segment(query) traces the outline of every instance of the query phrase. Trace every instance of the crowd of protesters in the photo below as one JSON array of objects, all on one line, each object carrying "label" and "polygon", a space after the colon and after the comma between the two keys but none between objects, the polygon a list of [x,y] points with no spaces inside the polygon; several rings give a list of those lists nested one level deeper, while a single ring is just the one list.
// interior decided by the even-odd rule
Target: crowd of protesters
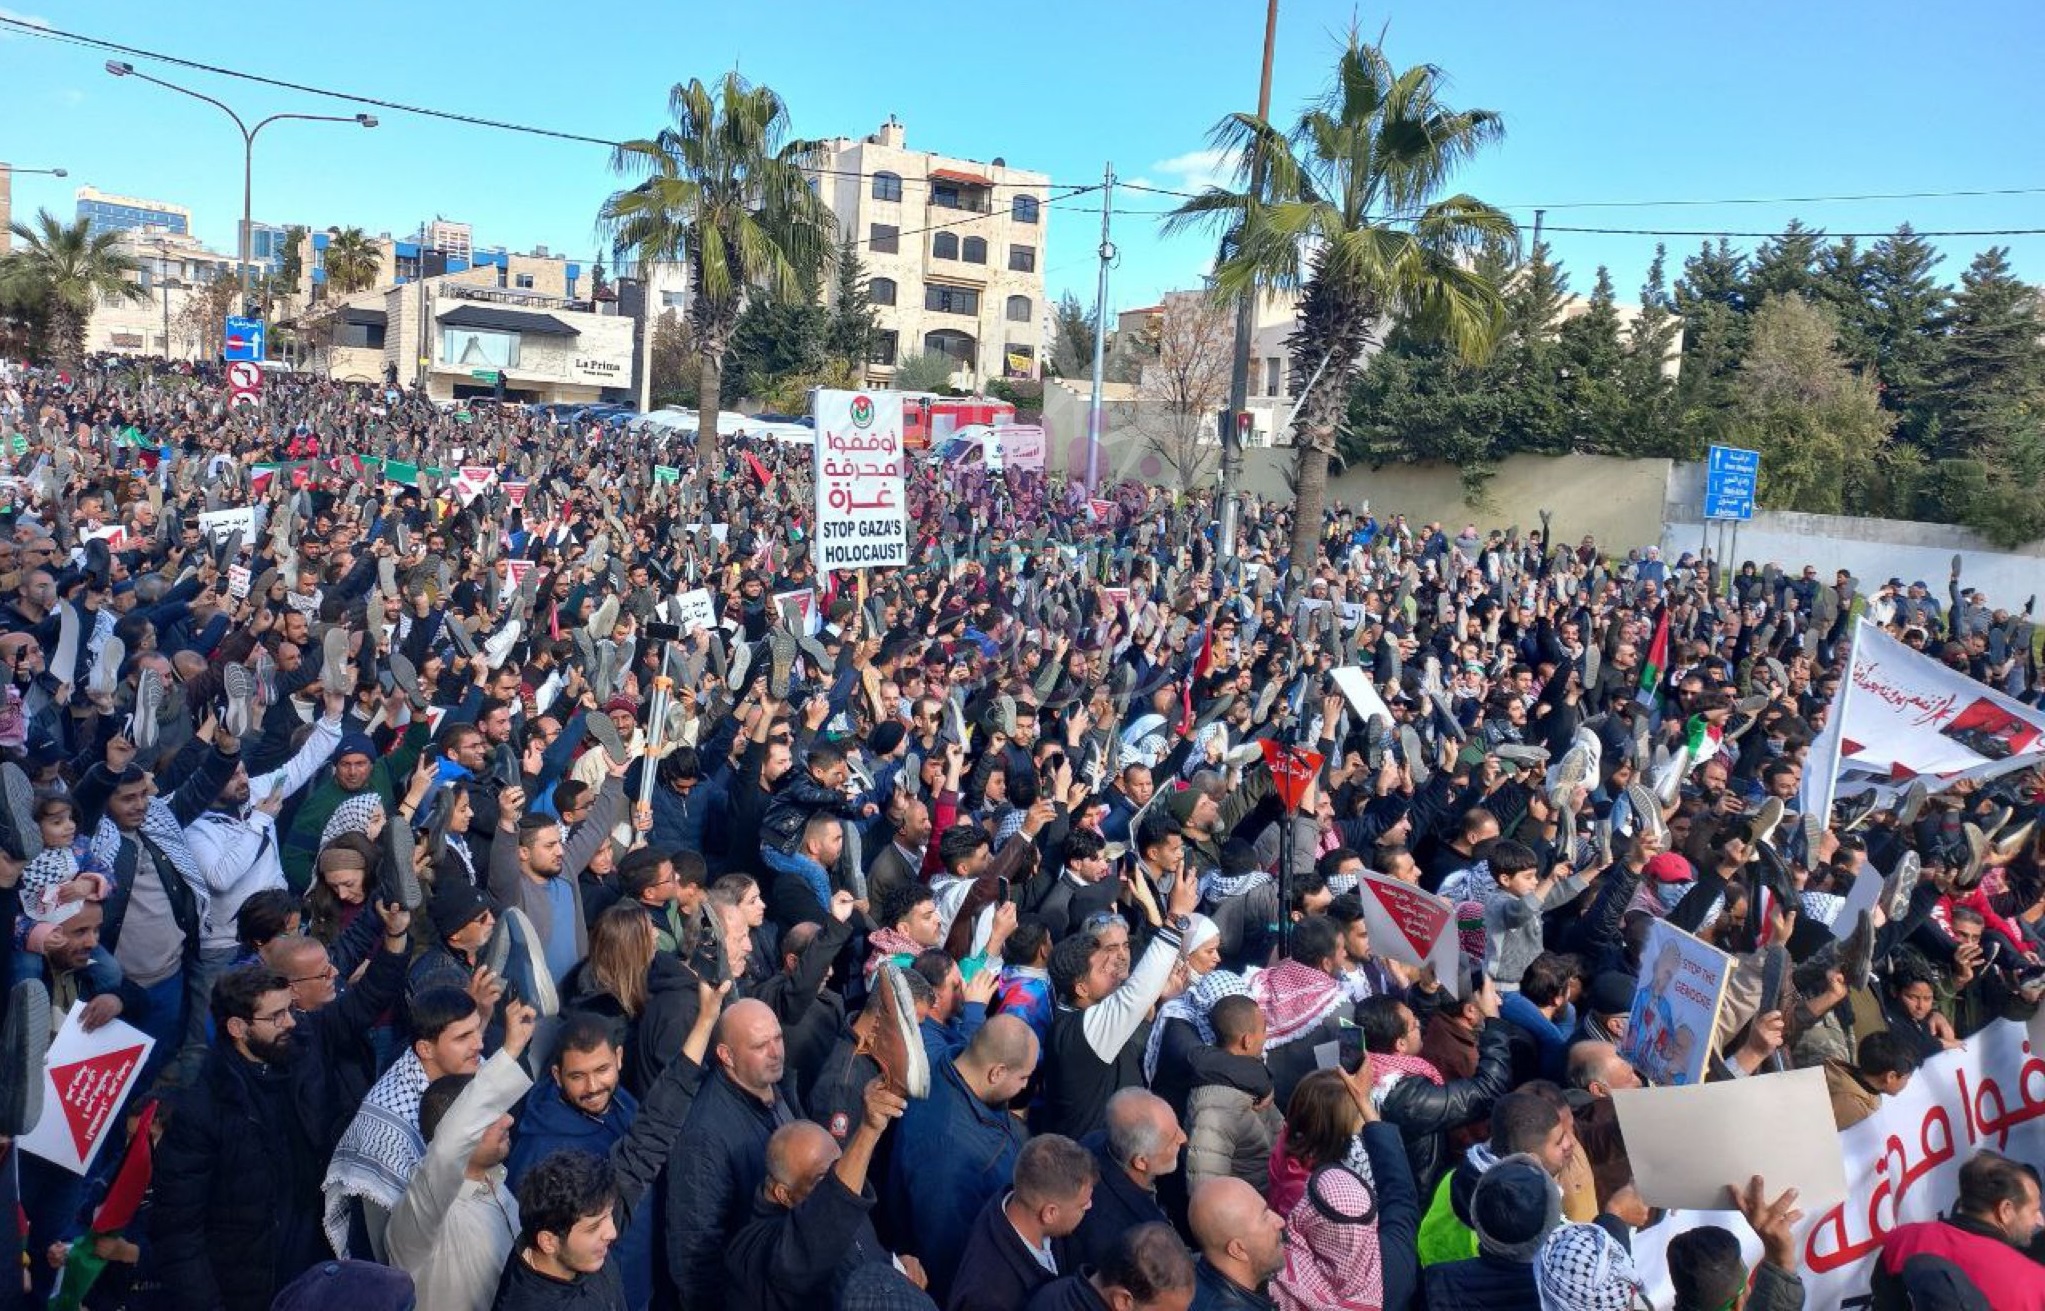
[{"label": "crowd of protesters", "polygon": [[[567,422],[507,404],[437,405],[406,391],[273,377],[259,407],[235,409],[213,373],[109,360],[0,373],[0,941],[8,973],[0,1145],[34,1126],[49,1033],[126,1023],[155,1044],[120,1123],[86,1174],[4,1145],[0,1304],[207,1311],[540,1308],[1287,1308],[1790,1311],[1803,1305],[1794,1193],[1728,1178],[1726,1202],[1763,1241],[1754,1266],[1730,1229],[1695,1226],[1667,1241],[1668,1292],[1651,1299],[1631,1249],[1649,1224],[1612,1101],[1662,1068],[1627,1056],[1644,944],[1662,919],[1735,958],[1705,1069],[1713,1081],[1822,1066],[1840,1129],[1870,1115],[1928,1059],[1999,1018],[2029,1018],[2045,986],[2034,774],[1804,815],[1797,798],[1856,616],[2027,702],[2040,690],[2028,613],[1964,588],[1960,561],[1938,587],[1660,556],[1537,520],[1488,533],[1334,506],[1313,559],[1289,559],[1290,507],[1246,497],[1235,552],[1219,555],[1212,496],[912,467],[907,567],[817,574],[807,446]],[[1873,1281],[1877,1307],[2043,1306],[2035,1170],[1984,1149],[1965,1163],[1951,1213],[1888,1234]],[[1415,966],[1371,937],[1369,875],[1446,897],[1459,930],[1453,967]],[[148,1188],[106,1224],[117,1168],[143,1152]],[[1843,909],[1864,862],[1886,878],[1871,910]],[[1368,714],[1331,674],[1364,672],[1385,710]],[[1308,778],[1273,777],[1294,748],[1320,755]]]}]

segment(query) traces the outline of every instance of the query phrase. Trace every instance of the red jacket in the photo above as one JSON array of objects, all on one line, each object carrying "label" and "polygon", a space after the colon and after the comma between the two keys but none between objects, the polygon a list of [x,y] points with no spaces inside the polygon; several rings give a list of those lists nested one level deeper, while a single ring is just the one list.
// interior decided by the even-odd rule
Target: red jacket
[{"label": "red jacket", "polygon": [[1904,1264],[1912,1255],[1927,1254],[1950,1260],[1981,1290],[1990,1296],[1996,1311],[2045,1311],[2045,1267],[2033,1262],[2023,1252],[1999,1238],[1980,1232],[1971,1222],[1941,1220],[1903,1225],[1885,1237],[1879,1259],[1882,1272],[1890,1276],[1900,1276]]}]

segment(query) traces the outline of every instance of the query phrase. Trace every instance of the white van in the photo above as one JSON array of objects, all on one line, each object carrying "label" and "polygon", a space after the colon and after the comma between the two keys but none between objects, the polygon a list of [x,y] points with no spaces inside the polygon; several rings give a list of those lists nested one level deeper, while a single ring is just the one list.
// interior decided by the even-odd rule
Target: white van
[{"label": "white van", "polygon": [[967,468],[983,466],[990,472],[1025,470],[1041,473],[1045,470],[1046,443],[1043,428],[1038,425],[968,425],[934,448],[925,460],[950,467]]}]

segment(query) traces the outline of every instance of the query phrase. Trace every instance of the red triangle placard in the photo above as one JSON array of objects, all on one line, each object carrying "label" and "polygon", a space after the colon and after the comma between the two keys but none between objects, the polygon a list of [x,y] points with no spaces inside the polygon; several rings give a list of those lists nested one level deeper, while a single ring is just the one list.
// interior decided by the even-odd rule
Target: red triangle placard
[{"label": "red triangle placard", "polygon": [[1273,786],[1289,813],[1297,810],[1308,786],[1324,764],[1324,757],[1316,752],[1284,747],[1272,739],[1265,738],[1260,744],[1273,776]]},{"label": "red triangle placard", "polygon": [[1427,959],[1448,918],[1437,899],[1398,883],[1374,878],[1369,885],[1392,922],[1420,959]]},{"label": "red triangle placard", "polygon": [[121,1094],[136,1066],[142,1061],[144,1049],[140,1044],[115,1050],[71,1064],[51,1067],[50,1075],[80,1159],[85,1159],[119,1106]]}]

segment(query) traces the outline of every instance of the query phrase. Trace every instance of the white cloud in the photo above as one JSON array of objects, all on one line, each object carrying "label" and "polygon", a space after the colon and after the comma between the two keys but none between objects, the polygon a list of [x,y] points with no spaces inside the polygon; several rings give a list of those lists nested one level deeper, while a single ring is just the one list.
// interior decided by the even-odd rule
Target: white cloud
[{"label": "white cloud", "polygon": [[[49,19],[21,12],[0,6],[0,17],[36,27],[47,28],[51,26]],[[5,27],[0,27],[0,39],[9,39],[21,34]]]},{"label": "white cloud", "polygon": [[1205,148],[1191,151],[1153,163],[1148,171],[1164,180],[1154,182],[1147,178],[1135,180],[1135,185],[1161,186],[1176,190],[1199,192],[1211,186],[1231,186],[1234,181],[1235,158],[1234,153],[1217,148]]}]

